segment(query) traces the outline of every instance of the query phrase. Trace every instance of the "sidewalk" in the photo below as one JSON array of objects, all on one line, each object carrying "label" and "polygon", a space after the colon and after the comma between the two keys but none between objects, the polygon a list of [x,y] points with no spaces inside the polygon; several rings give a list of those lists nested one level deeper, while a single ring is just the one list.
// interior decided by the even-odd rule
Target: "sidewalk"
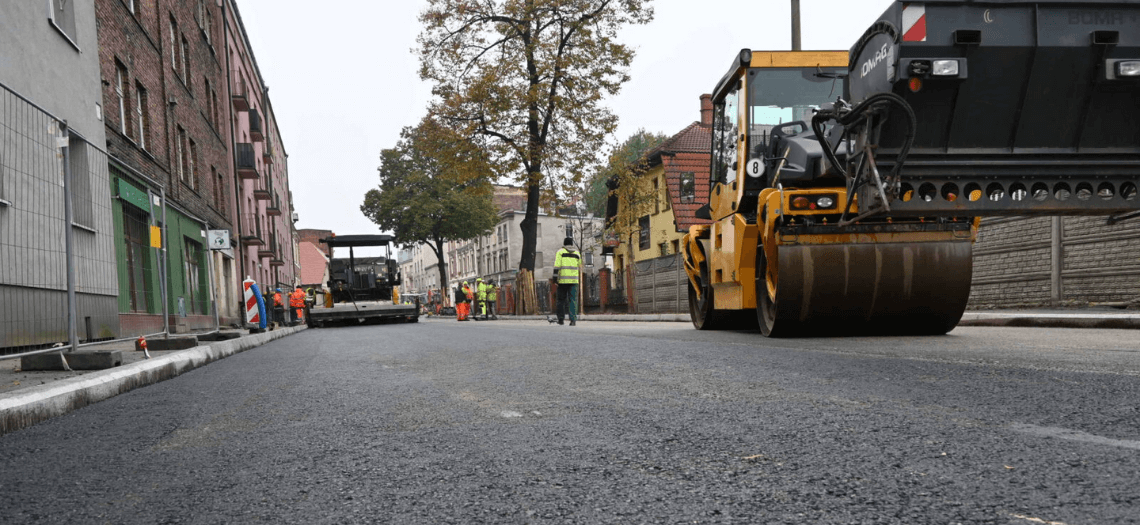
[{"label": "sidewalk", "polygon": [[[1100,307],[1088,307],[1084,308],[1058,309],[992,310],[967,311],[957,326],[1085,328],[1140,329],[1140,310],[1131,310]],[[686,314],[586,314],[579,316],[579,321],[674,322],[690,323],[690,315]],[[499,316],[500,320],[545,320],[552,315],[514,316]]]},{"label": "sidewalk", "polygon": [[306,329],[304,325],[251,335],[247,333],[236,339],[202,342],[197,346],[186,350],[150,351],[152,359],[146,359],[143,352],[134,351],[134,341],[129,341],[96,346],[90,350],[120,350],[122,354],[122,365],[110,369],[86,371],[21,371],[19,359],[0,361],[0,435],[18,430],[131,390],[168,379],[215,361]]}]

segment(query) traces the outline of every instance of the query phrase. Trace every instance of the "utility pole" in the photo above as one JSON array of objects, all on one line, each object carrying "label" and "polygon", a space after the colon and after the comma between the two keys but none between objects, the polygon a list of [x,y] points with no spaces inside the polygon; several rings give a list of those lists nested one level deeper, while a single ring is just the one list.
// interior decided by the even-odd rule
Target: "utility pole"
[{"label": "utility pole", "polygon": [[800,29],[801,25],[800,10],[800,0],[791,0],[792,41],[792,51],[802,51],[801,40],[801,33]]}]

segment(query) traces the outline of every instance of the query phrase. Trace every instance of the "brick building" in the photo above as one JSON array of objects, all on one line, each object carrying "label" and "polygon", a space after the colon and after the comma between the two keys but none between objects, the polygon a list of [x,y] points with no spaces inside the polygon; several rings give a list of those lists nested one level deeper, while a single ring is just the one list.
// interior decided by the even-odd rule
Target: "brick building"
[{"label": "brick building", "polygon": [[[165,282],[170,325],[177,331],[213,327],[216,316],[222,325],[241,323],[241,282],[247,274],[264,285],[295,285],[299,272],[293,228],[294,216],[288,186],[285,149],[235,2],[208,0],[181,1],[95,0],[106,143],[109,159],[118,261],[119,309],[125,335],[160,332],[163,322],[162,287]],[[149,228],[160,227],[165,235],[165,252],[149,248]]]},{"label": "brick building", "polygon": [[333,254],[333,249],[329,246],[320,243],[321,239],[335,236],[334,232],[330,230],[312,229],[299,229],[297,232],[299,242],[307,242],[316,246],[322,250],[327,257],[331,259]]},{"label": "brick building", "polygon": [[[211,327],[215,322],[212,302],[215,298],[222,323],[238,321],[238,284],[233,250],[209,250],[206,231],[233,229],[232,185],[228,180],[230,151],[229,130],[224,103],[227,97],[226,75],[220,39],[221,11],[214,2],[96,0],[106,134],[115,200],[113,204],[119,256],[120,312],[126,334],[161,332],[160,266],[169,269],[167,297],[172,327],[178,331]],[[165,228],[167,264],[163,265],[160,253],[148,253],[145,232],[150,225]],[[163,195],[167,205],[162,211]]]}]

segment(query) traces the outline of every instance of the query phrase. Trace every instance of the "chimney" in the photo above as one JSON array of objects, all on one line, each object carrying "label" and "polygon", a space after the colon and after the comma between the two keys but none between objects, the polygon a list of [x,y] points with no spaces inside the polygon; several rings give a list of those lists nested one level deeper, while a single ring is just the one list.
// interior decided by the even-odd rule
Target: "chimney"
[{"label": "chimney", "polygon": [[712,96],[709,94],[704,94],[700,96],[701,104],[701,116],[700,125],[706,127],[711,127],[713,123],[713,111]]}]

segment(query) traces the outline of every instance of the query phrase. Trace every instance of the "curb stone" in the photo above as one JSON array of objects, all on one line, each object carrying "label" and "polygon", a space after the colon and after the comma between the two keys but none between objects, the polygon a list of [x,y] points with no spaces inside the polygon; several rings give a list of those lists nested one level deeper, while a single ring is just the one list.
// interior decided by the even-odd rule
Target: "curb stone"
[{"label": "curb stone", "polygon": [[70,412],[143,386],[147,386],[182,374],[210,363],[304,330],[306,326],[287,328],[199,346],[167,355],[65,380],[0,395],[0,436]]}]

